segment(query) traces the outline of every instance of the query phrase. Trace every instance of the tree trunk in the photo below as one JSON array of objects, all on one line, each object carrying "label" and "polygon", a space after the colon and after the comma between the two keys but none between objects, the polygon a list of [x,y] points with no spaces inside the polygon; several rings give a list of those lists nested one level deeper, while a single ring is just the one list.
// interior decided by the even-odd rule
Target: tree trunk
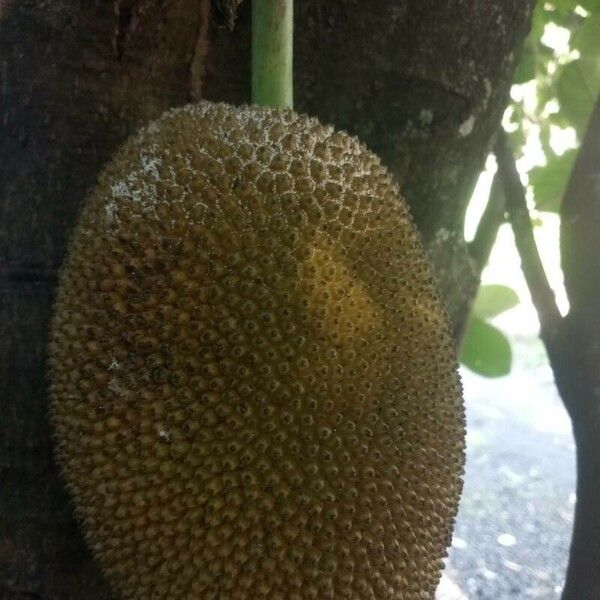
[{"label": "tree trunk", "polygon": [[561,600],[594,600],[600,597],[600,577],[598,572],[600,564],[600,510],[598,505],[600,496],[600,419],[596,416],[593,420],[582,428],[574,428],[577,451],[577,498],[572,540],[566,583]]},{"label": "tree trunk", "polygon": [[562,206],[561,235],[561,255],[566,287],[570,304],[570,312],[565,321],[563,340],[564,352],[568,356],[555,371],[558,387],[572,420],[577,452],[577,494],[572,543],[563,600],[594,600],[600,597],[600,327],[600,314],[598,310],[598,298],[600,294],[600,269],[598,263],[600,248],[600,100],[598,99],[569,181]]},{"label": "tree trunk", "polygon": [[[246,103],[249,98],[249,3],[243,4],[233,33],[210,20],[210,0],[91,0],[85,3],[74,0],[0,0],[0,113],[3,130],[0,139],[0,191],[2,218],[0,225],[0,398],[0,598],[99,599],[110,595],[80,537],[66,493],[52,459],[51,431],[48,425],[45,362],[48,325],[56,276],[75,217],[102,164],[130,133],[168,108],[200,98]],[[520,46],[528,29],[533,0],[404,0],[346,1],[302,0],[296,7],[295,73],[296,108],[360,136],[391,168],[401,184],[429,252],[456,329],[460,329],[478,282],[462,237],[464,210],[504,108]]]}]

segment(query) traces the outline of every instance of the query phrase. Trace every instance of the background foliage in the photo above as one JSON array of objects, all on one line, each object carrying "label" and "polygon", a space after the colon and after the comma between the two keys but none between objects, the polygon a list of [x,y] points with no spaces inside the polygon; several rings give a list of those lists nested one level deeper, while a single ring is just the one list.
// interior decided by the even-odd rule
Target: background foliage
[{"label": "background foliage", "polygon": [[[519,65],[514,76],[510,103],[502,122],[519,165],[522,179],[527,188],[531,217],[535,226],[543,227],[545,213],[558,213],[579,145],[600,89],[600,0],[556,0],[552,2],[538,1],[533,17],[532,28],[523,48]],[[491,322],[495,317],[516,305],[520,301],[515,292],[505,286],[482,286],[475,302],[462,345],[460,359],[465,366],[482,375],[492,377],[507,375],[511,366],[511,351],[509,339]]]}]

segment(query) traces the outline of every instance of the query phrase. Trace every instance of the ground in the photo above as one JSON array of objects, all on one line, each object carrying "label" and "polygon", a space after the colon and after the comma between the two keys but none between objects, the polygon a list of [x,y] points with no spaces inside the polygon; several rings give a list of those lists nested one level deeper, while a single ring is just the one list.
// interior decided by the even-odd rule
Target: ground
[{"label": "ground", "polygon": [[539,339],[529,334],[511,334],[514,358],[511,375],[497,379],[486,379],[462,369],[467,411],[467,459],[464,490],[447,567],[436,600],[519,600],[559,598],[565,572],[572,524],[575,478],[574,449],[569,420],[555,389],[552,374]]}]

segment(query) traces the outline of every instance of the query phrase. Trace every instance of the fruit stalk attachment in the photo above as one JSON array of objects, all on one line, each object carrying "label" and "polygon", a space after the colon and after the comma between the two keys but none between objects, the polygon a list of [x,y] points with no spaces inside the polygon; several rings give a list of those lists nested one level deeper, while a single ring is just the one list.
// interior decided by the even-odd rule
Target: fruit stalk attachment
[{"label": "fruit stalk attachment", "polygon": [[293,82],[292,77],[293,55],[293,0],[253,0],[252,5],[252,102],[264,106],[292,108],[293,104]]}]

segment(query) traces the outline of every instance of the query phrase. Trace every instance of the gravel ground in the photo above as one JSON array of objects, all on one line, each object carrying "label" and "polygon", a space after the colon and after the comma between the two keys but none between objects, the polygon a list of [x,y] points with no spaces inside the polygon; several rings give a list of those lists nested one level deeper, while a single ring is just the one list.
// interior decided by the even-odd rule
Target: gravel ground
[{"label": "gravel ground", "polygon": [[527,600],[537,598],[547,600],[559,598],[566,565],[572,522],[575,478],[574,449],[569,420],[557,394],[542,346],[538,338],[513,336],[513,368],[509,376],[497,379],[481,378],[466,370],[462,372],[467,410],[467,460],[464,489],[445,575],[437,596],[438,600]]}]

